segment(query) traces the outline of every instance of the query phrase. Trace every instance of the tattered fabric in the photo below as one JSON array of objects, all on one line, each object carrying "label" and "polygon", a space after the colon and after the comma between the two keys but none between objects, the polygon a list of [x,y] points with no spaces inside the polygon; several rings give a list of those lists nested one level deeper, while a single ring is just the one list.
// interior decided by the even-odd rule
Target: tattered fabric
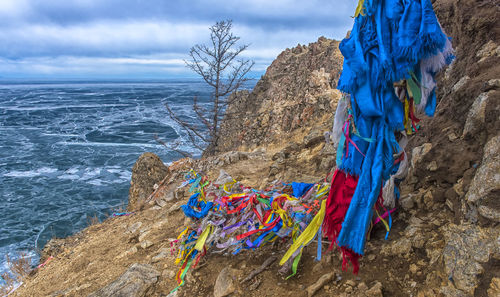
[{"label": "tattered fabric", "polygon": [[[420,110],[424,109],[428,115],[433,115],[436,103],[434,74],[453,59],[451,44],[442,30],[433,10],[430,0],[365,0],[362,4],[349,37],[341,42],[340,49],[344,57],[343,71],[339,80],[338,89],[350,95],[350,106],[349,115],[342,131],[341,137],[337,159],[337,170],[332,181],[323,228],[325,235],[340,247],[356,267],[358,257],[364,253],[365,240],[373,215],[375,205],[385,182],[398,171],[399,163],[398,158],[405,154],[396,137],[401,131],[405,131],[404,119],[409,117],[413,124],[412,128],[417,129],[415,124],[418,120],[413,113],[414,104]],[[403,98],[411,103],[405,111],[405,105],[395,93],[395,83],[404,81]]]}]

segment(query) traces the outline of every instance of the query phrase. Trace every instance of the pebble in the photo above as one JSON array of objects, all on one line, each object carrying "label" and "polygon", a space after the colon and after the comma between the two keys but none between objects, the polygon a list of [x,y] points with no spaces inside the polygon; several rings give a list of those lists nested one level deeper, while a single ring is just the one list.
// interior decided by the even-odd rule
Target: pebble
[{"label": "pebble", "polygon": [[141,242],[140,246],[142,247],[140,248],[146,249],[152,246],[153,244],[154,246],[153,242],[152,242],[148,240]]},{"label": "pebble", "polygon": [[433,160],[434,161],[432,161],[428,164],[427,169],[432,172],[435,172],[438,168],[437,162]]},{"label": "pebble", "polygon": [[152,261],[153,263],[158,262],[168,257],[169,255],[169,250],[167,248],[163,248],[161,249],[160,249],[158,254],[152,258]]},{"label": "pebble", "polygon": [[172,270],[167,269],[162,272],[162,276],[169,279],[173,279],[174,278],[176,273]]},{"label": "pebble", "polygon": [[130,249],[122,253],[115,258],[117,259],[121,259],[129,256],[134,254],[138,251],[137,246],[136,248],[135,246]]},{"label": "pebble", "polygon": [[131,233],[135,233],[142,225],[142,222],[137,222],[128,227],[128,231]]},{"label": "pebble", "polygon": [[382,289],[382,285],[380,282],[376,281],[374,285],[368,290],[364,294],[368,297],[383,297]]},{"label": "pebble", "polygon": [[161,208],[162,208],[167,205],[167,202],[166,201],[162,199],[158,199],[157,201],[156,199],[156,204]]},{"label": "pebble", "polygon": [[318,279],[315,283],[311,285],[306,289],[308,297],[309,297],[313,296],[316,292],[326,285],[328,282],[332,280],[335,275],[335,273],[331,272],[326,274],[325,274]]},{"label": "pebble", "polygon": [[349,286],[353,287],[357,284],[352,280],[347,280],[345,284]]},{"label": "pebble", "polygon": [[166,225],[168,223],[168,219],[165,218],[164,220],[161,220],[153,224],[151,228],[154,229],[163,229],[164,225]]},{"label": "pebble", "polygon": [[357,288],[363,292],[367,290],[368,290],[368,286],[363,282],[361,282],[358,286]]},{"label": "pebble", "polygon": [[145,237],[149,235],[149,233],[147,230],[146,232],[142,232],[139,236],[138,238],[139,242],[142,242],[145,238]]}]

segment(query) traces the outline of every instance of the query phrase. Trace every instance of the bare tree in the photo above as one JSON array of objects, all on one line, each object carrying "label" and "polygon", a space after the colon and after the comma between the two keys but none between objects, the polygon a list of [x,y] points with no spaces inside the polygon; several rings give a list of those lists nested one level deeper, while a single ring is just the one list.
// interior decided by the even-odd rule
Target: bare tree
[{"label": "bare tree", "polygon": [[198,44],[192,47],[189,54],[191,59],[185,62],[187,66],[201,77],[212,89],[209,108],[203,108],[200,104],[197,97],[193,97],[193,109],[196,115],[198,123],[191,123],[181,118],[166,104],[169,117],[183,127],[187,134],[193,146],[203,151],[207,155],[212,155],[216,152],[219,139],[219,133],[220,123],[225,112],[225,108],[229,102],[229,95],[240,88],[249,79],[245,77],[255,63],[247,59],[240,59],[239,55],[248,48],[248,44],[238,46],[237,43],[240,39],[231,32],[232,26],[232,20],[221,21],[210,27],[210,42],[208,45],[204,44]]}]

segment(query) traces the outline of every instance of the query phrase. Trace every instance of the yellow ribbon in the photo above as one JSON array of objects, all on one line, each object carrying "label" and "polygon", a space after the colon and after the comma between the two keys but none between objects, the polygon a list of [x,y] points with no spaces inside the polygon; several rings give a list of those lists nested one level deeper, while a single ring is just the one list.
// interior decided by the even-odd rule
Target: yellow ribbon
[{"label": "yellow ribbon", "polygon": [[280,261],[280,266],[286,263],[290,257],[294,254],[296,250],[305,246],[311,242],[314,238],[323,222],[326,210],[326,199],[322,201],[322,202],[320,211],[316,215],[311,222],[304,231],[297,239],[288,250]]},{"label": "yellow ribbon", "polygon": [[195,249],[198,251],[202,251],[206,241],[211,232],[212,226],[208,226],[202,233],[198,239],[195,245],[194,249]]},{"label": "yellow ribbon", "polygon": [[378,211],[379,210],[375,210],[377,215],[380,220],[384,225],[388,233],[390,230],[390,228],[388,224],[380,215]]},{"label": "yellow ribbon", "polygon": [[183,236],[188,232],[189,228],[187,227],[178,235],[177,240],[181,239],[182,237]]},{"label": "yellow ribbon", "polygon": [[324,187],[320,189],[320,185],[318,183],[318,191],[316,195],[316,198],[320,198],[324,196],[324,195],[328,193],[329,185],[325,185]]},{"label": "yellow ribbon", "polygon": [[409,119],[409,103],[406,97],[405,96],[404,109],[404,123],[403,123],[406,128],[406,131],[408,135],[414,134],[413,133],[411,123]]},{"label": "yellow ribbon", "polygon": [[356,8],[354,16],[357,17],[361,14],[363,16],[365,16],[364,7],[364,0],[359,0],[358,4]]},{"label": "yellow ribbon", "polygon": [[[232,189],[232,187],[237,181],[233,179],[233,181],[231,182],[225,183],[223,187],[223,189],[226,193],[230,193],[230,192]],[[230,188],[227,187],[230,186]]]}]

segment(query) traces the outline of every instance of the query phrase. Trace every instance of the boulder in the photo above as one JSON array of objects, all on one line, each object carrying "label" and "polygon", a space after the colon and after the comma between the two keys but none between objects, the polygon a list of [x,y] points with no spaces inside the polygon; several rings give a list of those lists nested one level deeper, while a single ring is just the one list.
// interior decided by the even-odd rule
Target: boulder
[{"label": "boulder", "polygon": [[469,76],[465,76],[463,77],[453,86],[452,90],[455,92],[457,91],[465,85],[470,79],[470,77]]},{"label": "boulder", "polygon": [[480,130],[485,122],[486,114],[486,107],[488,103],[490,96],[490,92],[482,93],[477,97],[472,105],[467,117],[463,132],[464,137],[475,134]]},{"label": "boulder", "polygon": [[493,258],[498,258],[500,254],[500,247],[498,244],[498,238],[500,234],[500,230],[493,228],[482,228],[476,225],[470,224],[466,224],[458,225],[450,224],[444,227],[445,246],[442,253],[445,266],[445,271],[450,283],[448,287],[453,287],[461,291],[468,296],[473,296],[475,290],[480,284],[481,275],[485,272],[483,265],[488,262]]},{"label": "boulder", "polygon": [[227,296],[231,294],[236,291],[235,282],[233,278],[234,277],[236,277],[237,272],[238,271],[229,267],[225,267],[219,274],[216,280],[214,288],[214,297],[223,297]]},{"label": "boulder", "polygon": [[498,198],[500,193],[500,134],[499,136],[493,137],[485,146],[483,158],[481,165],[478,169],[472,181],[466,196],[466,200],[471,210],[470,218],[474,221],[478,220],[478,214],[486,218],[495,222],[500,222],[500,202]]},{"label": "boulder", "polygon": [[423,145],[413,148],[412,153],[411,164],[411,168],[415,168],[416,164],[420,162],[425,155],[431,150],[432,146],[432,144],[430,143],[424,143]]},{"label": "boulder", "polygon": [[495,277],[495,278],[492,279],[488,290],[487,289],[488,297],[500,296],[500,278]]},{"label": "boulder", "polygon": [[152,287],[158,280],[160,273],[150,265],[144,264],[136,264],[131,265],[125,273],[124,273],[115,280],[103,288],[89,295],[89,297],[132,297],[137,297],[150,296]]},{"label": "boulder", "polygon": [[169,172],[168,168],[157,155],[148,152],[141,155],[133,166],[132,171],[131,186],[129,192],[128,211],[135,211],[140,209],[145,205],[145,201],[155,189],[155,185],[161,182]]}]

